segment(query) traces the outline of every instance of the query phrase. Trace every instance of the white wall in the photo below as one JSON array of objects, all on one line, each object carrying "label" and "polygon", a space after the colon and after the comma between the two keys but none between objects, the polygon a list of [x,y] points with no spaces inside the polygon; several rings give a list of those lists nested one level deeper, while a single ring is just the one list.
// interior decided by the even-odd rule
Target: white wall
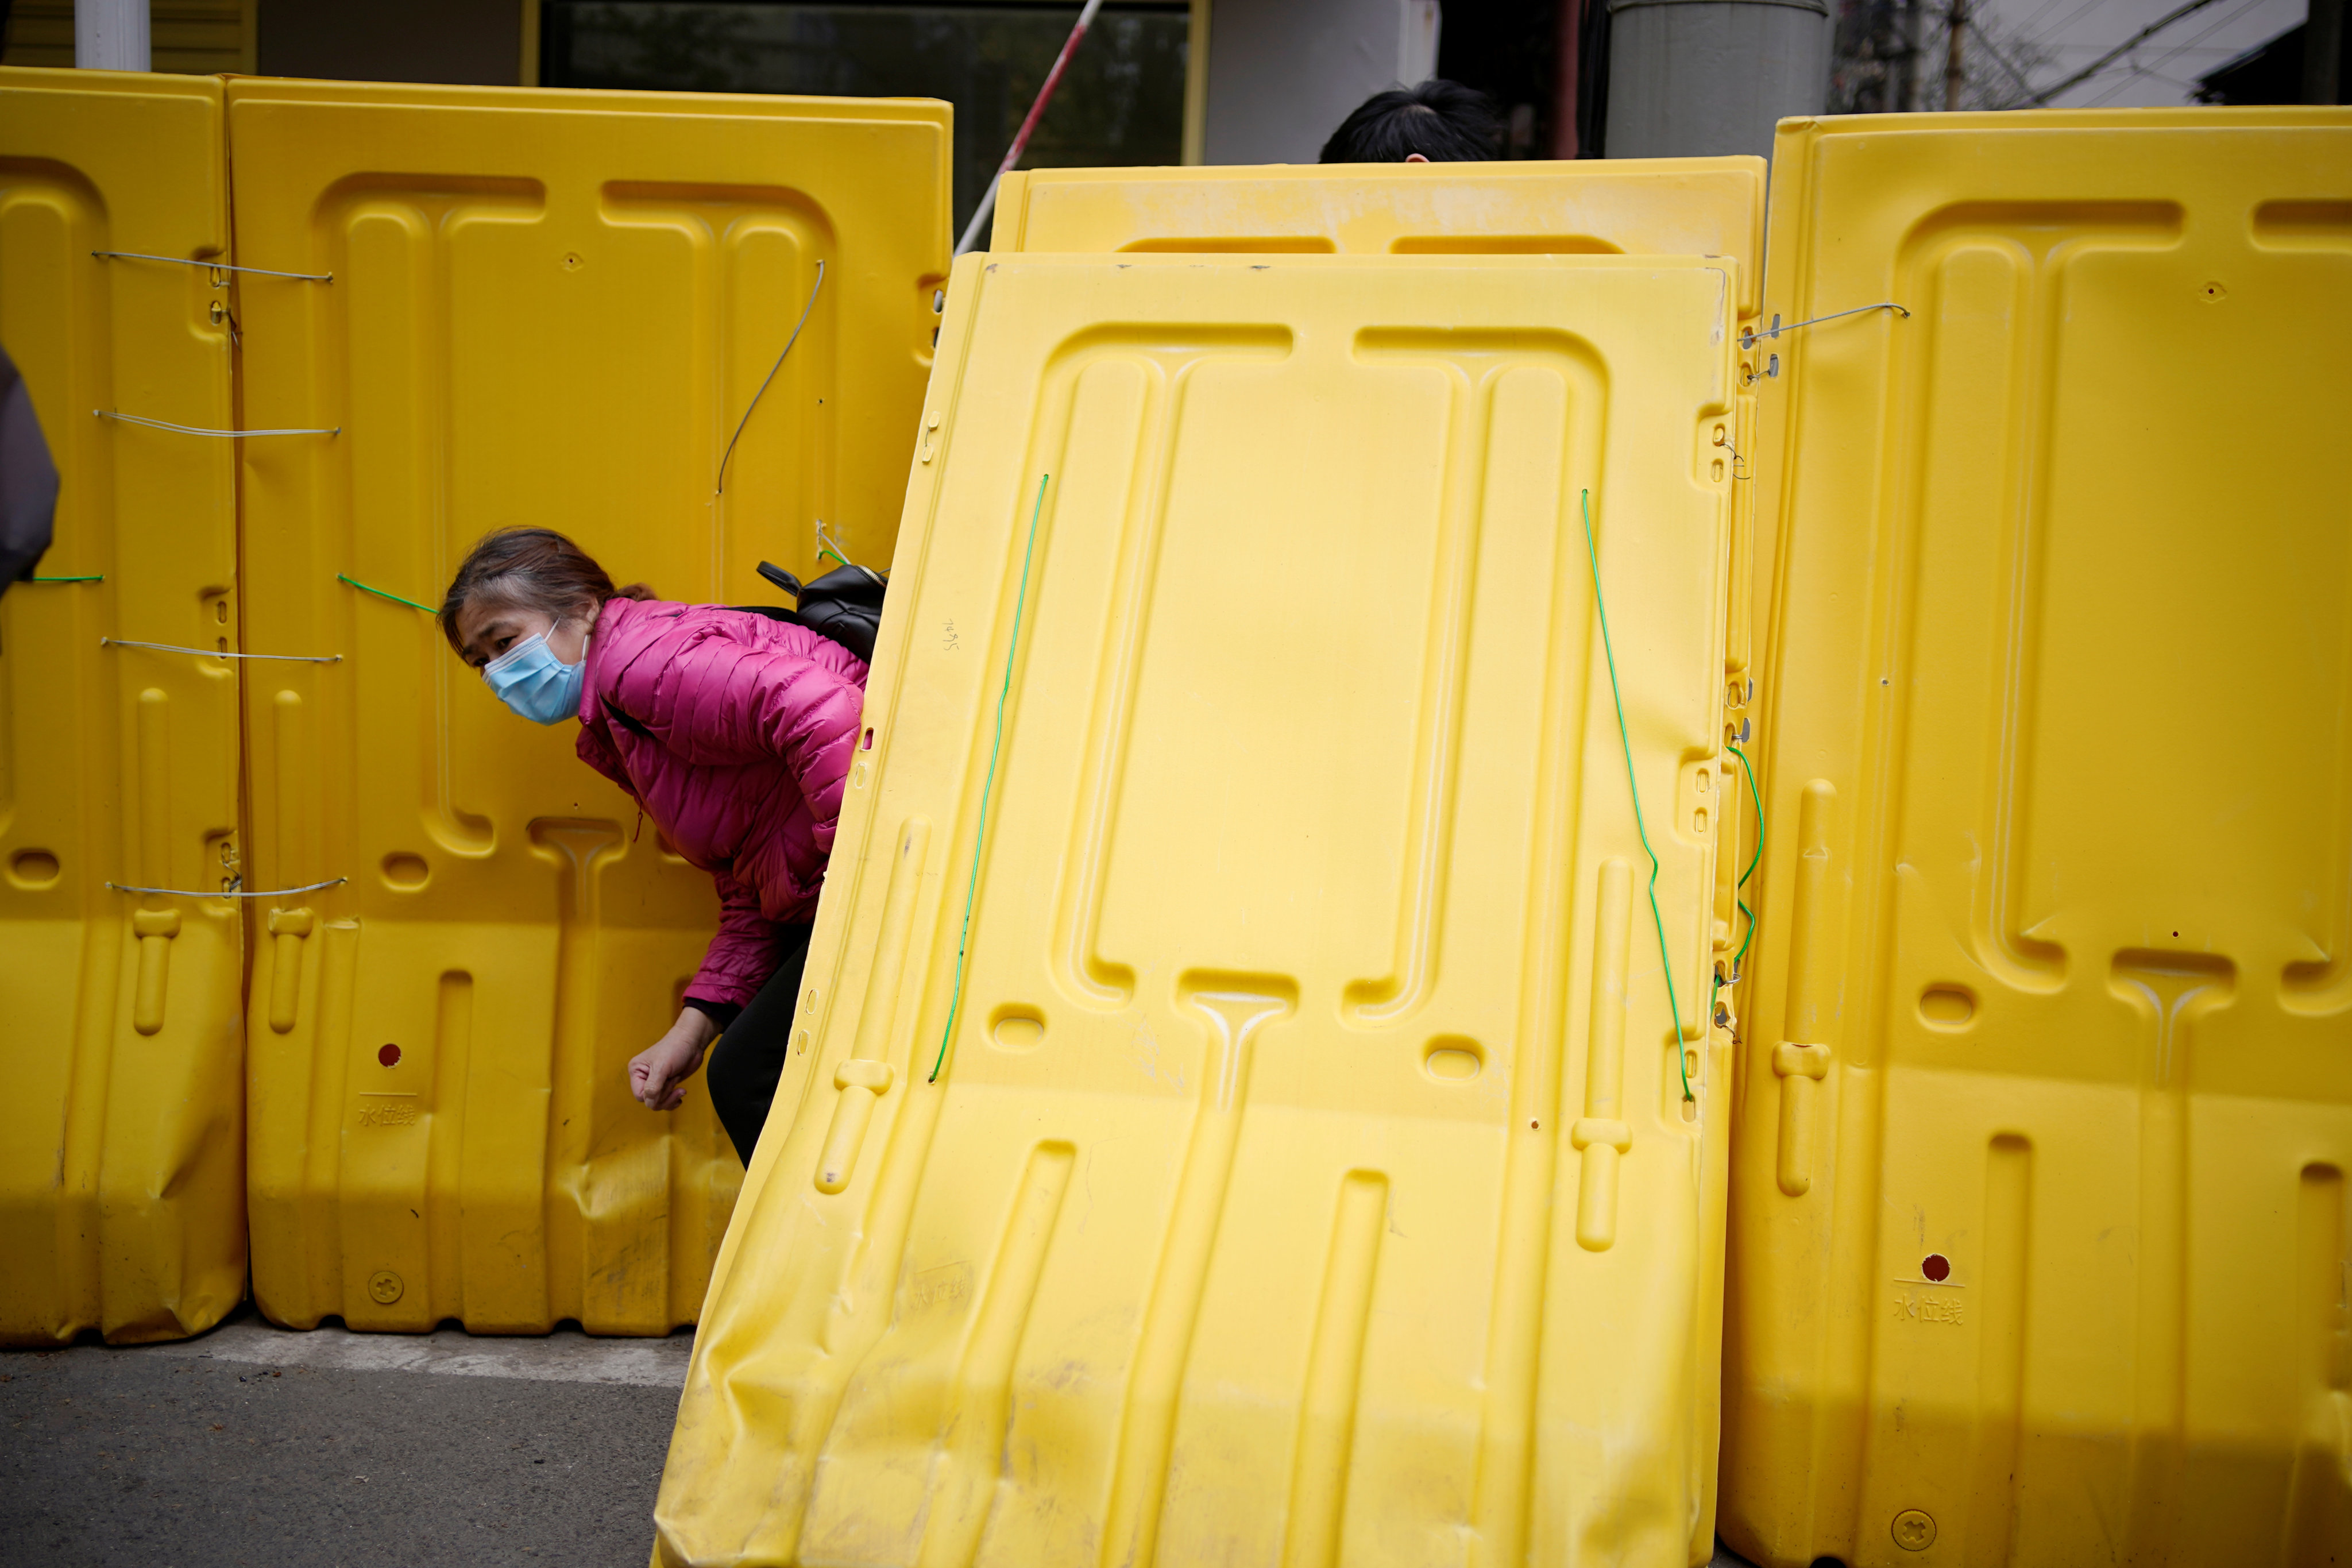
[{"label": "white wall", "polygon": [[1440,14],[1438,0],[1213,0],[1210,16],[1209,66],[1203,151],[1207,163],[1314,163],[1324,142],[1349,111],[1372,93],[1400,83],[1409,86],[1435,74]]}]

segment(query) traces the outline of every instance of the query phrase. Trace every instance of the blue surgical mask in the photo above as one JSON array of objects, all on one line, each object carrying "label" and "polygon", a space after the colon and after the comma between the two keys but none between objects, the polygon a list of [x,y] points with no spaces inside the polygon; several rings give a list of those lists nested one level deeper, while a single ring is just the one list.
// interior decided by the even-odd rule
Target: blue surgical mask
[{"label": "blue surgical mask", "polygon": [[543,634],[533,634],[483,667],[482,672],[492,691],[518,714],[541,724],[554,724],[577,716],[583,685],[585,655],[578,664],[564,665],[552,653]]}]

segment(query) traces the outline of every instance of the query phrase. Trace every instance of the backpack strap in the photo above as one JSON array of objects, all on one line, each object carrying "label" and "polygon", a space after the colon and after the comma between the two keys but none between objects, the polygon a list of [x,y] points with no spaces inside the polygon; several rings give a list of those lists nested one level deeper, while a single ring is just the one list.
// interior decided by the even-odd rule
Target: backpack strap
[{"label": "backpack strap", "polygon": [[609,722],[616,722],[642,739],[652,740],[656,739],[649,728],[620,707],[609,696],[600,700],[600,707]]}]

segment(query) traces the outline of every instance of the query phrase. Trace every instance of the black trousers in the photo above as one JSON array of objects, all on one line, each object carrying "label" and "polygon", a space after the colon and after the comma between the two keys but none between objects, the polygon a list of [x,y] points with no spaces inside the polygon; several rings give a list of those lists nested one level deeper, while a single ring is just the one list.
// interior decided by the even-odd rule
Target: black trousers
[{"label": "black trousers", "polygon": [[714,1044],[708,1061],[709,1087],[716,1111],[740,1159],[748,1168],[786,1062],[813,927],[805,924],[782,927],[778,969]]}]

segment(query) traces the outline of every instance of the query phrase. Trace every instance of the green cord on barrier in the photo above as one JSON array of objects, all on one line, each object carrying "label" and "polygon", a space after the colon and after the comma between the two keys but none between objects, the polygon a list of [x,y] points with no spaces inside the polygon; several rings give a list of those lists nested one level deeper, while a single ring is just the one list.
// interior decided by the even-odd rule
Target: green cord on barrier
[{"label": "green cord on barrier", "polygon": [[438,612],[430,606],[392,593],[367,585],[341,574],[338,574],[338,580],[363,592],[436,616]]},{"label": "green cord on barrier", "polygon": [[66,584],[104,581],[102,574],[84,575],[35,576],[22,580],[28,582],[39,584]]},{"label": "green cord on barrier", "polygon": [[989,805],[1001,747],[1004,712],[1023,617],[1036,529],[1049,476],[1043,473],[1028,533],[1014,618],[1009,638],[1006,662],[996,710],[995,730],[981,804],[972,867],[960,935],[950,1008],[933,1068],[926,1082],[936,1083],[959,1011],[969,932],[986,831]]},{"label": "green cord on barrier", "polygon": [[1652,866],[1647,893],[1657,936],[1670,1006],[1670,1023],[1675,1047],[1675,1058],[1685,1102],[1696,1100],[1689,1087],[1687,1065],[1680,1030],[1679,1005],[1674,984],[1672,960],[1655,893],[1660,864],[1647,839],[1641,811],[1637,782],[1609,631],[1595,546],[1590,520],[1589,489],[1580,492],[1580,506],[1595,594],[1595,601],[1627,770],[1629,787],[1639,837]]},{"label": "green cord on barrier", "polygon": [[1756,922],[1753,911],[1737,894],[1746,886],[1759,861],[1764,835],[1764,822],[1759,792],[1748,760],[1738,745],[1727,742],[1727,749],[1739,761],[1754,805],[1757,828],[1755,847],[1748,863],[1738,878],[1735,889],[1735,902],[1747,922],[1747,929],[1739,948],[1734,954],[1728,966],[1730,978],[1736,982],[1739,973],[1739,965],[1755,935]]}]

